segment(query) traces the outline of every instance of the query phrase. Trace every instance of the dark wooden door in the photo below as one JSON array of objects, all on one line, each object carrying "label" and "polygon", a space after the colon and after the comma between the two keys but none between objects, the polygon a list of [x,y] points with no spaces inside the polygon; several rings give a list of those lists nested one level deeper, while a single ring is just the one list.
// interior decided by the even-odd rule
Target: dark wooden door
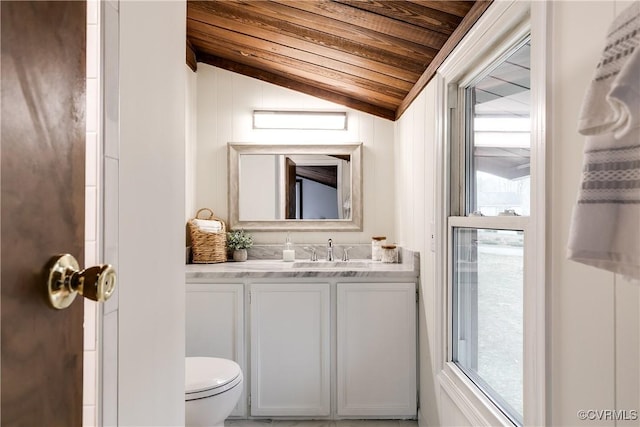
[{"label": "dark wooden door", "polygon": [[44,267],[54,254],[71,253],[83,265],[84,256],[85,56],[86,4],[79,1],[60,2],[20,1],[2,1],[1,6],[1,182],[1,293],[1,418],[3,426],[82,426],[83,306],[81,296],[66,310],[55,310],[47,305]]},{"label": "dark wooden door", "polygon": [[286,219],[296,219],[296,175],[297,177],[296,168],[296,163],[288,157],[286,157],[286,174],[285,172],[286,180],[285,187],[286,195],[285,199],[286,209]]}]

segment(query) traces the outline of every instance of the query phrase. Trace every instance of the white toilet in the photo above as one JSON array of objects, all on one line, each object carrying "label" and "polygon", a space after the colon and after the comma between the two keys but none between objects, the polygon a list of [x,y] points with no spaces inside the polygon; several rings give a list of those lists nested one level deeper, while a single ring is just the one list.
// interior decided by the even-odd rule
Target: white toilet
[{"label": "white toilet", "polygon": [[239,365],[233,361],[219,358],[203,357],[186,357],[185,374],[185,399],[186,427],[224,427],[224,421],[234,409],[241,395],[243,387],[243,375]]}]

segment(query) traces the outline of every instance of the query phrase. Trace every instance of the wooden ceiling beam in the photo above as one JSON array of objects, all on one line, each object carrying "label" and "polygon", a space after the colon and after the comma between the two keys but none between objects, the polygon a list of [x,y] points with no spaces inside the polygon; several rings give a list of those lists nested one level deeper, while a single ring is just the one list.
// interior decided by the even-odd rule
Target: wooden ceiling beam
[{"label": "wooden ceiling beam", "polygon": [[420,28],[437,32],[448,36],[456,29],[462,18],[456,16],[436,9],[428,9],[421,5],[405,1],[379,0],[371,0],[366,2],[353,0],[333,0],[349,6],[410,24]]},{"label": "wooden ceiling beam", "polygon": [[395,120],[395,110],[346,96],[343,94],[320,88],[315,86],[313,82],[308,83],[283,76],[227,59],[199,53],[198,56],[199,61],[220,68],[264,81],[273,84],[345,106],[356,110],[371,114],[375,116],[390,120]]},{"label": "wooden ceiling beam", "polygon": [[324,22],[324,17],[272,2],[254,2],[233,6],[236,2],[189,2],[187,12],[189,19],[236,31],[265,40],[269,40],[291,47],[349,63],[367,65],[386,74],[413,82],[421,73],[425,66],[437,53],[437,48],[390,39],[386,39],[379,34],[370,34],[352,25],[328,19]]},{"label": "wooden ceiling beam", "polygon": [[263,68],[282,75],[297,76],[309,81],[316,81],[318,85],[327,89],[340,91],[354,98],[361,99],[391,106],[396,105],[405,97],[408,91],[356,76],[345,74],[337,70],[327,68],[311,63],[257,49],[249,45],[242,45],[227,37],[218,38],[211,36],[211,33],[205,34],[197,32],[189,31],[188,36],[192,43],[198,50],[199,56],[205,53],[214,55],[257,68]]},{"label": "wooden ceiling beam", "polygon": [[342,25],[337,28],[338,32],[329,30],[325,25],[335,26],[340,22],[360,34],[356,40],[363,40],[379,49],[387,50],[397,45],[409,42],[419,46],[424,46],[439,50],[447,40],[447,35],[436,31],[430,31],[386,17],[355,8],[351,6],[328,0],[312,1],[288,0],[271,0],[270,3],[277,3],[285,6],[312,14],[310,21],[335,34],[342,34]]},{"label": "wooden ceiling beam", "polygon": [[[243,34],[238,26],[234,29],[215,26],[191,20],[188,27],[188,36],[204,39],[228,37],[227,41],[232,44],[246,47],[245,54],[255,50],[261,50],[274,55],[279,55],[301,61],[315,64],[330,69],[338,70],[342,73],[360,77],[400,89],[408,92],[419,75],[414,73],[399,73],[400,69],[396,66],[395,71],[390,67],[386,67],[384,71],[394,74],[400,74],[404,78],[400,78],[385,73],[376,65],[362,61],[358,64],[341,61],[315,53],[291,47],[287,40],[278,40],[283,43],[275,43],[263,38],[258,38]],[[411,75],[413,79],[407,79]],[[217,52],[208,52],[214,54]]]},{"label": "wooden ceiling beam", "polygon": [[429,0],[428,0],[404,0],[405,2],[409,2],[417,4],[427,8],[437,10],[457,16],[462,19],[468,12],[473,5],[473,2],[468,0],[458,1]]}]

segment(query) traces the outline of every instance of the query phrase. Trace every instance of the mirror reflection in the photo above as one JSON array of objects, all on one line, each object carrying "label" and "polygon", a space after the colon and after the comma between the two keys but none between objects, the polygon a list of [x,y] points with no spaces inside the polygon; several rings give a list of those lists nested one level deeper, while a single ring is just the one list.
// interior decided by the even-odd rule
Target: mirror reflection
[{"label": "mirror reflection", "polygon": [[311,219],[315,220],[336,219],[351,219],[351,156],[336,154],[240,154],[239,159],[239,216],[241,221],[279,220],[286,219]]},{"label": "mirror reflection", "polygon": [[242,143],[229,143],[229,219],[231,227],[240,227],[250,230],[360,230],[362,226],[361,172],[361,144],[270,145]]}]

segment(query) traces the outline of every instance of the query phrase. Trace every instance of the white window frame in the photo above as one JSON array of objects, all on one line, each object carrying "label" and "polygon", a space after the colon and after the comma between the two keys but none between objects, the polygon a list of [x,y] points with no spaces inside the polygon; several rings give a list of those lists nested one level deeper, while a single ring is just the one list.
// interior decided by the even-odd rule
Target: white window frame
[{"label": "white window frame", "polygon": [[[436,346],[438,350],[435,363],[438,373],[439,384],[472,425],[498,425],[513,426],[512,422],[496,406],[462,371],[452,360],[452,337],[451,274],[449,266],[451,228],[471,224],[483,228],[511,228],[525,231],[525,287],[523,291],[524,328],[523,369],[524,426],[542,426],[547,424],[546,413],[546,317],[545,190],[546,186],[545,171],[547,109],[546,105],[548,84],[546,77],[549,66],[547,58],[549,40],[546,35],[548,10],[546,2],[505,1],[492,4],[440,68],[436,77],[436,102],[439,107],[436,119],[437,144],[436,245],[436,305]],[[450,83],[463,87],[482,70],[498,59],[504,52],[529,33],[531,41],[531,215],[527,217],[494,218],[490,217],[466,218],[462,221],[450,217],[451,188],[459,184],[450,180],[452,168],[450,150],[456,137],[454,119],[449,110],[450,101],[459,95],[457,91],[447,93]]]}]

